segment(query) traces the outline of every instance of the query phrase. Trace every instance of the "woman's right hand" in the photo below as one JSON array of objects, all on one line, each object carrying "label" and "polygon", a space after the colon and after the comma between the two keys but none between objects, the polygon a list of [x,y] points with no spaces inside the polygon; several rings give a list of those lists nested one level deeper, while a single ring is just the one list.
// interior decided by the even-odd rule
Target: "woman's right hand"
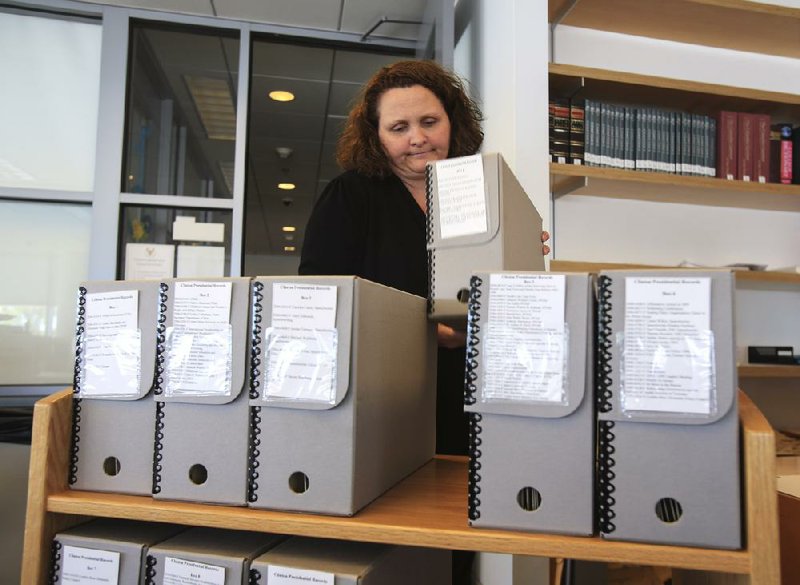
[{"label": "woman's right hand", "polygon": [[446,325],[439,323],[437,326],[437,334],[438,346],[450,349],[452,349],[466,346],[466,331],[460,331]]}]

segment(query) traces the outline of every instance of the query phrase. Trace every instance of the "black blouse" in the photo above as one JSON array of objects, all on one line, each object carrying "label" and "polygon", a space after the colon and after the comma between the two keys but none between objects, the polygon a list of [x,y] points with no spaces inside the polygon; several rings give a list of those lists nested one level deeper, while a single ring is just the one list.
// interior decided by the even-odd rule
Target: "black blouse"
[{"label": "black blouse", "polygon": [[[393,175],[385,179],[369,178],[349,170],[329,183],[314,208],[306,228],[299,273],[305,275],[354,275],[424,297],[428,295],[426,234],[425,215],[400,179]],[[463,410],[464,349],[449,350],[440,348],[438,354],[437,383],[437,453],[466,454],[467,442],[467,420]]]}]

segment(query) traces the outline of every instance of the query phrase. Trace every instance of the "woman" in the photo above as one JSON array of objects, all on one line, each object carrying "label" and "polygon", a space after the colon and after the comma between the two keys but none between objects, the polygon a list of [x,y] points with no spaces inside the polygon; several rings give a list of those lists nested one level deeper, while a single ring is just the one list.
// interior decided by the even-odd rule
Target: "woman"
[{"label": "woman", "polygon": [[[330,182],[317,203],[307,225],[299,272],[303,274],[352,274],[424,297],[428,294],[425,222],[426,202],[426,166],[429,162],[477,153],[483,139],[481,109],[469,98],[458,76],[429,61],[403,61],[380,69],[363,87],[349,116],[337,147],[337,161],[346,171]],[[443,325],[438,325],[439,353],[437,395],[437,453],[467,454],[467,424],[463,409],[464,333]]]}]

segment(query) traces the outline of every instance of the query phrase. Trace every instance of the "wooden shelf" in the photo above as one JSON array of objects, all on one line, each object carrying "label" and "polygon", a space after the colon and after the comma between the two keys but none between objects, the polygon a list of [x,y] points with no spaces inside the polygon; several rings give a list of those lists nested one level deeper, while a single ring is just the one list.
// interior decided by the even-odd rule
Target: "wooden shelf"
[{"label": "wooden shelf", "polygon": [[[665,269],[672,270],[691,270],[696,268],[628,263],[591,262],[567,260],[551,260],[550,269],[554,271],[598,273],[603,270]],[[760,283],[768,286],[772,284],[800,286],[800,274],[785,272],[737,270],[734,272],[737,283]],[[698,267],[697,270],[713,269],[713,267],[704,268]]]},{"label": "wooden shelf", "polygon": [[800,95],[795,94],[760,90],[631,73],[572,65],[550,63],[549,68],[549,94],[554,97],[566,97],[579,96],[612,103],[640,104],[714,116],[719,110],[728,110],[769,114],[773,120],[800,123]]},{"label": "wooden shelf", "polygon": [[586,166],[550,163],[550,180],[551,190],[556,198],[568,195],[578,195],[647,201],[796,212],[800,211],[800,186],[725,180],[716,178],[687,176],[664,173],[646,172]]},{"label": "wooden shelf", "polygon": [[740,414],[743,427],[744,485],[747,532],[750,536],[747,550],[732,551],[608,541],[595,537],[578,537],[468,528],[466,512],[467,463],[464,458],[442,457],[433,460],[352,518],[290,513],[157,500],[146,497],[71,491],[66,484],[71,418],[71,391],[64,391],[37,402],[35,409],[22,575],[22,583],[42,583],[46,575],[51,540],[57,531],[90,517],[113,517],[352,540],[552,557],[560,557],[750,575],[753,585],[778,585],[777,493],[775,486],[775,436],[767,421],[747,397],[740,392]]},{"label": "wooden shelf", "polygon": [[800,378],[800,366],[796,365],[781,365],[759,364],[746,364],[738,366],[738,372],[739,378]]},{"label": "wooden shelf", "polygon": [[580,0],[569,10],[572,0],[549,0],[549,21],[553,22],[566,11],[566,16],[559,22],[565,25],[707,46],[795,58],[800,58],[800,9],[744,0],[633,0]]}]

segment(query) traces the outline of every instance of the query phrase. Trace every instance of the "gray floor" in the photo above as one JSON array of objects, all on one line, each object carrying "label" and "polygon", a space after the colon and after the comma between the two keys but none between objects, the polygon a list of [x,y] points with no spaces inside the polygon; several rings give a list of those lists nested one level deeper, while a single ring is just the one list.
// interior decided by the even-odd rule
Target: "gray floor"
[{"label": "gray floor", "polygon": [[0,583],[5,584],[20,583],[20,574],[26,505],[30,446],[7,443],[0,443]]}]

